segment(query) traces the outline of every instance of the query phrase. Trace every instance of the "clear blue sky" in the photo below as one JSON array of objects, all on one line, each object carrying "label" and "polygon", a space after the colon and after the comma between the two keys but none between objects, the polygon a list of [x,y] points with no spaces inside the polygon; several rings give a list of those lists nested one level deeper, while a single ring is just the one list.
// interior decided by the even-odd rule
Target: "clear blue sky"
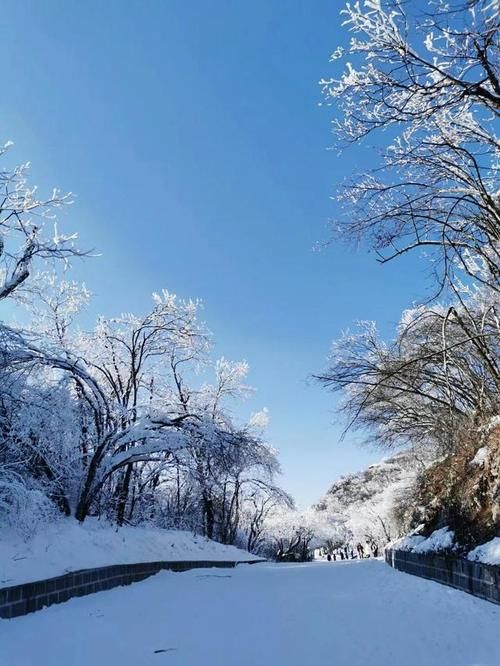
[{"label": "clear blue sky", "polygon": [[338,17],[340,1],[257,0],[253,2],[193,0],[119,1],[5,0],[3,6],[1,140],[13,139],[16,160],[32,160],[34,180],[43,187],[55,186],[78,193],[64,229],[79,231],[84,245],[96,247],[103,256],[76,267],[75,276],[85,281],[95,295],[92,314],[145,310],[151,292],[165,287],[182,296],[203,298],[205,317],[216,338],[217,354],[251,363],[250,381],[258,390],[248,404],[249,413],[264,406],[271,410],[270,441],[280,450],[285,485],[303,506],[317,499],[336,477],[381,457],[381,453],[359,449],[353,436],[339,444],[341,424],[336,423],[334,399],[307,378],[323,368],[331,340],[356,319],[377,319],[383,332],[390,332],[402,309],[423,292],[423,278],[412,264],[378,265],[372,255],[334,244],[321,254],[311,251],[317,241],[327,238],[327,221],[335,213],[334,188],[357,164],[367,166],[374,157],[367,149],[339,156],[327,149],[332,140],[328,123],[335,110],[320,108],[319,78],[332,72],[328,54],[345,39]]}]

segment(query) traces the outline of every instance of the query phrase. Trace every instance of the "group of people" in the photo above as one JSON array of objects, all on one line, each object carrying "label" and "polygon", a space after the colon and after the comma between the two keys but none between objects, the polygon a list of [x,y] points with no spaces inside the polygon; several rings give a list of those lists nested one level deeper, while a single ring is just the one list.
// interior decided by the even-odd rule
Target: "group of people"
[{"label": "group of people", "polygon": [[348,546],[343,547],[327,553],[327,561],[332,561],[354,559],[361,559],[373,557],[378,557],[379,549],[378,544],[374,543],[364,545],[359,542],[355,548]]}]

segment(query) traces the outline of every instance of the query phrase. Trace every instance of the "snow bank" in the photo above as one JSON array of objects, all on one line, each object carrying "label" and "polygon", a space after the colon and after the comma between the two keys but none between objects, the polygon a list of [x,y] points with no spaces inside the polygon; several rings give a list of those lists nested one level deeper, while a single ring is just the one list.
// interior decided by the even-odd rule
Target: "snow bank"
[{"label": "snow bank", "polygon": [[412,551],[415,547],[421,543],[426,540],[426,537],[418,535],[410,535],[394,541],[386,545],[386,549],[394,548],[394,549],[406,551]]},{"label": "snow bank", "polygon": [[398,540],[389,545],[389,547],[407,551],[411,551],[417,553],[423,553],[440,552],[452,549],[454,544],[454,533],[447,526],[433,532],[430,536],[426,537],[421,535],[411,535]]},{"label": "snow bank", "polygon": [[500,537],[495,537],[490,541],[477,547],[468,553],[467,559],[495,565],[500,565]]},{"label": "snow bank", "polygon": [[[454,532],[445,527],[431,533],[429,537],[413,534],[390,543],[386,548],[393,548],[398,550],[415,552],[416,553],[425,553],[449,551],[453,551],[456,547],[454,543]],[[470,560],[495,565],[500,565],[500,536],[484,544],[478,546],[467,554],[462,556]]]},{"label": "snow bank", "polygon": [[142,527],[116,527],[95,519],[88,519],[81,525],[71,517],[46,526],[27,541],[14,530],[4,529],[0,534],[0,587],[52,577],[76,570],[110,565],[151,561],[200,560],[223,560],[236,561],[261,559],[251,554],[232,546],[226,546],[189,532]]},{"label": "snow bank", "polygon": [[454,542],[454,532],[445,527],[435,531],[428,537],[414,547],[414,552],[424,553],[431,552],[438,552],[452,549]]}]

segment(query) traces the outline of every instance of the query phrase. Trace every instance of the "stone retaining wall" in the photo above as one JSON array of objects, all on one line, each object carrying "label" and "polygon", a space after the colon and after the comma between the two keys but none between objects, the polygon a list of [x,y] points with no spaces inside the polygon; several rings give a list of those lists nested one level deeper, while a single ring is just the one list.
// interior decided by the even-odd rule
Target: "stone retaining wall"
[{"label": "stone retaining wall", "polygon": [[500,567],[472,561],[451,555],[437,554],[424,554],[392,549],[385,549],[385,560],[389,565],[398,570],[435,581],[458,589],[494,603],[500,604]]},{"label": "stone retaining wall", "polygon": [[253,560],[244,562],[224,561],[185,561],[169,562],[163,561],[109,566],[91,569],[80,570],[49,579],[22,584],[4,588],[0,588],[0,618],[12,618],[25,615],[56,603],[61,603],[72,598],[86,595],[143,580],[163,570],[168,570],[180,572],[198,568],[233,568],[238,564],[254,564],[265,560]]}]

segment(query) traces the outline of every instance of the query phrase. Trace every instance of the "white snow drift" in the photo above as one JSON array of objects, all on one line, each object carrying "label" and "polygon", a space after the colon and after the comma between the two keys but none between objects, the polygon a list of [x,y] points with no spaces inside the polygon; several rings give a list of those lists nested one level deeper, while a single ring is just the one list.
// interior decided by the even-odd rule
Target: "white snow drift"
[{"label": "white snow drift", "polygon": [[165,560],[224,560],[237,561],[259,559],[247,552],[231,546],[226,546],[185,531],[173,531],[144,527],[118,527],[93,519],[87,519],[83,525],[71,518],[47,525],[26,542],[15,530],[2,530],[0,538],[0,587],[47,578],[82,569],[117,564]]}]

